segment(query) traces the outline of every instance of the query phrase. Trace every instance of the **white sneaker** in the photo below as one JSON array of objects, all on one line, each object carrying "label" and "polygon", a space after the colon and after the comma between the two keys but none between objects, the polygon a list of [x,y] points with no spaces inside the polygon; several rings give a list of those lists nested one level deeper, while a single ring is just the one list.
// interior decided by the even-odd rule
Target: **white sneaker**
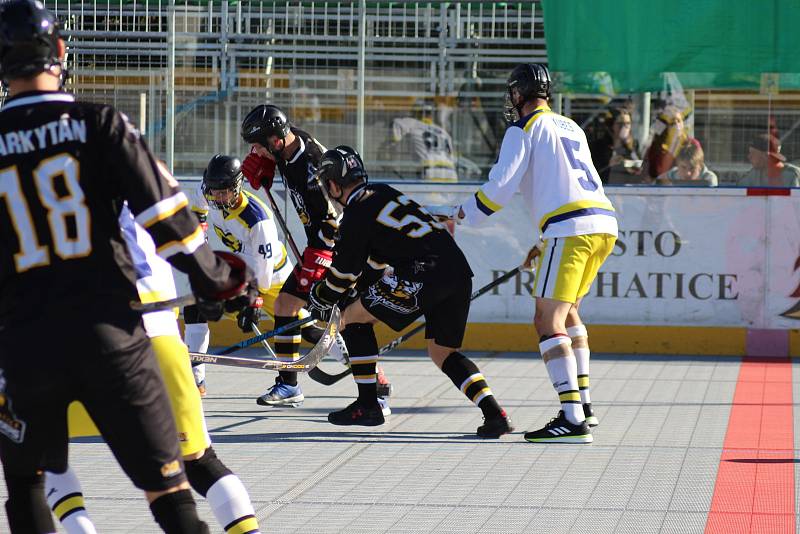
[{"label": "white sneaker", "polygon": [[391,409],[389,405],[388,399],[384,397],[378,397],[377,399],[379,404],[381,408],[382,413],[385,417],[391,415]]},{"label": "white sneaker", "polygon": [[195,382],[198,387],[202,384],[205,385],[205,377],[206,373],[205,364],[200,364],[192,367],[192,371],[194,376]]}]

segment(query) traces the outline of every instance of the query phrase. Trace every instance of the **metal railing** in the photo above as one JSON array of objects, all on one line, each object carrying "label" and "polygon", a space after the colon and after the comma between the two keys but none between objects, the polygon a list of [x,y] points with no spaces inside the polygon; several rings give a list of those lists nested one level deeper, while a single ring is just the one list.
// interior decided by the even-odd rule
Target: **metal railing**
[{"label": "metal railing", "polygon": [[[73,90],[84,97],[116,104],[134,118],[144,119],[146,136],[156,151],[165,158],[171,132],[167,130],[167,86],[174,75],[174,165],[178,172],[198,172],[214,152],[242,153],[245,148],[238,139],[239,120],[255,105],[268,101],[285,108],[293,120],[327,144],[364,142],[360,149],[380,172],[414,177],[415,158],[393,142],[390,125],[394,118],[408,116],[429,119],[449,118],[441,125],[452,134],[457,153],[485,167],[493,160],[499,139],[502,95],[507,72],[521,61],[546,61],[542,15],[539,2],[358,2],[244,1],[233,3],[146,0],[95,2],[67,0],[48,0],[44,4],[56,13],[65,28]],[[175,21],[175,69],[169,71],[169,17]],[[363,3],[364,59],[359,60]],[[363,79],[364,97],[359,97],[358,84]]]}]

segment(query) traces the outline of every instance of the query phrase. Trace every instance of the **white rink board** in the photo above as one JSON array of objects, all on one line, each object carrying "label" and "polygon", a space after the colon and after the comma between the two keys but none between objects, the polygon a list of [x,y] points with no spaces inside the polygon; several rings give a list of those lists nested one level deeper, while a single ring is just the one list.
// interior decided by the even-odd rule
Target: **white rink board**
[{"label": "white rink board", "polygon": [[[581,309],[593,324],[716,326],[758,328],[800,328],[800,311],[793,318],[780,316],[798,304],[800,297],[792,297],[800,284],[800,269],[794,269],[800,255],[800,191],[793,191],[793,196],[746,196],[745,189],[633,188],[608,188],[607,192],[618,213],[620,236],[613,254],[604,265]],[[477,289],[521,262],[536,237],[535,225],[518,194],[511,203],[478,228],[457,226],[456,239],[467,256],[476,275],[472,285]],[[524,273],[473,303],[469,321],[481,323],[530,323],[534,303],[525,286],[531,282],[529,273]],[[458,204],[471,196],[478,186],[398,183],[393,185],[422,204]],[[285,213],[292,233],[301,249],[306,239],[291,204]],[[189,191],[197,188],[196,180],[183,182]],[[210,241],[214,248],[222,248],[213,232]],[[275,197],[284,209],[279,187]],[[188,291],[184,281],[180,290]]]}]

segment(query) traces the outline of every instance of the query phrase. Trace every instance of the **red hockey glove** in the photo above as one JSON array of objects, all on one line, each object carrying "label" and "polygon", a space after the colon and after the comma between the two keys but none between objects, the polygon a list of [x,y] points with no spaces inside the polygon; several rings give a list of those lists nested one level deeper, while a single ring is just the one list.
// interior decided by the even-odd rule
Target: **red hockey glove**
[{"label": "red hockey glove", "polygon": [[300,292],[308,292],[315,281],[321,280],[332,263],[333,255],[333,251],[308,247],[304,251],[302,264],[300,268],[295,270],[295,274]]},{"label": "red hockey glove", "polygon": [[224,312],[235,313],[250,307],[257,307],[257,302],[260,298],[252,272],[241,257],[226,251],[215,251],[216,255],[230,266],[230,275],[226,289],[214,295],[197,295],[197,306],[204,317],[212,321],[220,320]]},{"label": "red hockey glove", "polygon": [[271,188],[275,174],[276,162],[269,158],[261,156],[252,151],[243,161],[241,168],[243,174],[250,184],[253,189],[256,190],[263,186],[267,191]]}]

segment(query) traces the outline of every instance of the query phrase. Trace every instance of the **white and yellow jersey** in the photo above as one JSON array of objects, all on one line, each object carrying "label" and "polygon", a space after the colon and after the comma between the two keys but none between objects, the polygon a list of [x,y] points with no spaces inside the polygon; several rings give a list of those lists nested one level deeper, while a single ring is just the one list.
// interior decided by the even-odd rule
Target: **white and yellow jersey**
[{"label": "white and yellow jersey", "polygon": [[462,206],[467,224],[477,224],[506,205],[517,191],[521,192],[543,238],[562,237],[601,233],[617,236],[618,230],[614,209],[604,192],[601,181],[593,164],[585,134],[574,121],[553,112],[545,105],[536,108],[533,112],[512,125],[506,130],[497,163],[491,169],[488,180],[468,202]]},{"label": "white and yellow jersey", "polygon": [[260,199],[250,192],[242,191],[242,202],[238,207],[232,210],[211,209],[202,192],[199,188],[191,209],[197,213],[207,215],[208,231],[216,234],[225,247],[234,253],[240,254],[255,274],[261,294],[266,293],[273,285],[283,283],[291,274],[293,266],[283,245],[279,240],[272,212]]},{"label": "white and yellow jersey", "polygon": [[411,136],[415,154],[423,166],[423,176],[425,180],[445,182],[456,182],[458,179],[452,141],[450,134],[438,125],[426,123],[413,118],[408,117],[395,119],[392,124],[393,136],[396,143],[406,135]]},{"label": "white and yellow jersey", "polygon": [[[146,303],[174,299],[177,295],[171,265],[157,254],[155,245],[149,233],[135,221],[133,216],[125,203],[119,217],[120,227],[131,256],[136,276],[136,286],[141,302]],[[143,314],[144,328],[150,338],[169,335],[180,336],[176,313],[171,310],[166,310]]]}]

